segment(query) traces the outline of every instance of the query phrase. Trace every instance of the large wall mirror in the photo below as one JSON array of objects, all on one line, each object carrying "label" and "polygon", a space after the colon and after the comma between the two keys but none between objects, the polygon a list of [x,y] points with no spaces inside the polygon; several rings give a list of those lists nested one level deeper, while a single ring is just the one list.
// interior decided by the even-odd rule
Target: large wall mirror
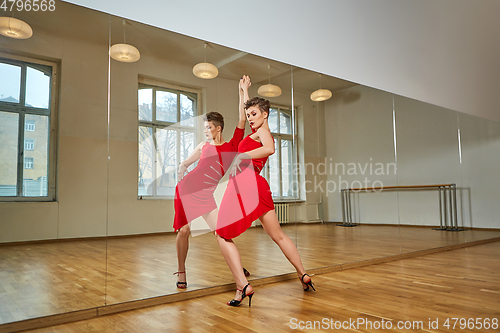
[{"label": "large wall mirror", "polygon": [[[2,14],[2,32],[8,16],[29,25],[34,35],[27,39],[18,39],[0,35],[0,266],[0,324],[103,306],[105,302],[106,269],[107,171],[107,128],[109,15],[57,1],[55,11],[43,6],[38,12],[14,9],[14,14]],[[22,35],[18,21],[11,21],[12,35]]]},{"label": "large wall mirror", "polygon": [[[276,150],[261,173],[268,179],[282,228],[295,243],[307,270],[367,262],[374,259],[500,236],[497,201],[500,189],[495,173],[500,154],[500,124],[361,85],[125,19],[58,1],[56,11],[15,13],[14,17],[30,25],[34,35],[26,40],[0,36],[0,325],[36,318],[233,284],[233,278],[208,227],[200,217],[192,223],[186,266],[188,289],[177,289],[177,234],[173,232],[175,187],[178,181],[178,165],[205,139],[203,115],[214,110],[225,116],[224,141],[230,141],[238,121],[238,81],[245,74],[251,77],[250,97],[259,96],[259,87],[269,84],[280,87],[281,95],[270,98],[269,124],[274,136]],[[295,270],[257,222],[236,240],[244,266],[250,273],[249,280],[285,276]],[[128,50],[117,60],[109,56],[109,49],[116,44],[131,44],[141,53],[138,61],[126,61]],[[204,61],[218,67],[218,75],[210,80],[193,75],[193,66]],[[329,90],[332,96],[325,100],[313,100],[311,94],[319,89]],[[216,202],[220,202],[228,176],[223,177],[215,191]]]},{"label": "large wall mirror", "polygon": [[[179,180],[178,167],[193,152],[200,142],[205,142],[203,114],[214,111],[224,116],[223,139],[229,143],[238,123],[239,81],[243,74],[251,77],[250,96],[257,96],[260,86],[272,84],[282,90],[277,96],[269,97],[271,104],[269,122],[276,139],[276,152],[261,172],[269,181],[275,199],[285,211],[282,215],[283,228],[292,240],[296,240],[295,217],[295,203],[299,201],[298,182],[288,180],[300,176],[292,174],[293,161],[297,159],[297,116],[292,99],[292,66],[282,63],[117,17],[111,16],[111,45],[127,42],[139,50],[140,60],[133,62],[110,59],[109,187],[108,196],[107,254],[108,258],[106,304],[113,304],[232,283],[232,276],[222,256],[215,238],[202,217],[196,218],[191,224],[191,237],[186,241],[174,232],[174,198]],[[283,257],[279,249],[256,221],[256,226],[234,240],[240,249],[243,265],[250,273],[250,280],[289,273],[292,267]],[[200,63],[210,63],[218,69],[216,77],[207,79],[194,75],[194,66]],[[177,248],[183,248],[181,242],[189,244],[185,269],[178,267]],[[188,289],[177,289],[174,273],[183,270],[188,285]],[[214,192],[219,203],[228,180],[225,174]],[[251,134],[249,126],[245,124],[245,135]],[[187,168],[192,170],[199,160]],[[186,210],[197,208],[184,206]]]}]

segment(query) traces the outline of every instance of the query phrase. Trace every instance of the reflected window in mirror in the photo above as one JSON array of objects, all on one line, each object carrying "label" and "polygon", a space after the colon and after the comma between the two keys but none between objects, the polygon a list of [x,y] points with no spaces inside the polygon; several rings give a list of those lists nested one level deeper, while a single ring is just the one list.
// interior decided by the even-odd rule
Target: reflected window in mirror
[{"label": "reflected window in mirror", "polygon": [[[174,196],[177,182],[177,168],[179,163],[187,158],[196,146],[196,117],[198,113],[198,93],[171,88],[167,86],[157,86],[140,83],[138,91],[138,138],[139,142],[138,159],[138,197],[143,197],[162,198],[160,197],[170,198]],[[189,169],[195,168],[193,164]]]},{"label": "reflected window in mirror", "polygon": [[271,105],[268,121],[269,127],[275,140],[275,154],[271,155],[268,160],[264,169],[264,177],[268,180],[272,192],[273,200],[276,201],[294,199],[298,199],[298,176],[294,170],[296,163],[296,157],[293,134],[296,133],[292,119],[292,114],[293,110],[289,107]]},{"label": "reflected window in mirror", "polygon": [[52,103],[55,99],[52,83],[56,70],[56,64],[25,58],[16,58],[0,58],[0,118],[0,162],[0,196],[2,201],[50,201],[55,199],[55,181],[54,172],[56,163],[54,151],[55,129],[51,129],[51,124],[55,118],[55,111]]}]

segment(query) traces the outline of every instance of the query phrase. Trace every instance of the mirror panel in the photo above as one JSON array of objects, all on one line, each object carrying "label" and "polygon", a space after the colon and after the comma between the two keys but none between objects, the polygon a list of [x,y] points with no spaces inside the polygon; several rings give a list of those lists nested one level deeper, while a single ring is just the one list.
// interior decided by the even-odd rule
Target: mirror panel
[{"label": "mirror panel", "polygon": [[33,35],[27,39],[15,39],[0,35],[0,287],[0,324],[103,306],[105,301],[106,243],[106,158],[107,132],[106,128],[109,19],[107,15],[63,2],[56,2],[57,11],[16,11],[5,16],[21,20],[32,27]]},{"label": "mirror panel", "polygon": [[[320,224],[315,223],[303,224],[298,231],[298,245],[307,269],[357,262],[400,253],[396,192],[389,191],[377,193],[372,187],[396,185],[395,151],[394,147],[392,95],[387,93],[328,76],[320,76],[316,73],[304,70],[295,70],[295,102],[303,111],[302,119],[304,128],[303,137],[305,161],[304,168],[305,200],[304,207],[307,214],[325,222]],[[327,101],[315,102],[311,100],[311,93],[321,88],[330,90],[333,94]],[[342,189],[352,189],[349,195]],[[346,203],[350,197],[350,210]],[[309,222],[315,222],[314,218]]]},{"label": "mirror panel", "polygon": [[[290,66],[232,49],[199,40],[117,17],[111,16],[111,45],[122,43],[124,39],[140,51],[140,60],[136,62],[122,62],[112,59],[110,65],[109,183],[108,198],[108,259],[106,304],[113,304],[234,283],[231,273],[222,256],[218,245],[203,218],[199,217],[192,221],[186,265],[188,287],[185,291],[176,287],[177,277],[171,274],[183,269],[178,268],[177,249],[178,236],[173,227],[175,212],[174,197],[179,178],[177,172],[179,163],[187,158],[199,143],[205,141],[203,115],[215,110],[224,116],[223,138],[227,143],[232,138],[238,121],[238,83],[243,73],[251,77],[250,97],[257,96],[258,87],[271,82],[281,87],[282,92],[279,97],[269,98],[275,112],[276,142],[282,146],[260,174],[270,178],[274,194],[286,199],[294,194],[290,188],[282,188],[278,178],[288,176],[282,171],[294,152],[291,148],[292,83]],[[258,222],[235,240],[240,252],[243,266],[251,272],[249,279],[267,277],[290,272],[292,268],[284,258],[279,249]],[[204,61],[215,64],[218,69],[218,77],[211,79],[200,79],[193,74],[193,66]],[[220,204],[228,179],[226,174],[215,191],[215,201]],[[291,223],[282,229],[291,239],[295,239],[295,229]],[[185,208],[187,218],[196,207]],[[187,168],[191,173],[199,161]],[[252,132],[246,124],[246,136]]]},{"label": "mirror panel", "polygon": [[499,178],[497,178],[500,155],[500,124],[495,122],[465,114],[459,112],[458,119],[460,131],[461,162],[462,168],[462,187],[457,189],[458,207],[458,220],[463,222],[462,226],[468,230],[463,233],[466,242],[483,239],[487,239],[500,236],[499,224],[500,226],[498,200],[500,196]]},{"label": "mirror panel", "polygon": [[[456,244],[464,241],[464,232],[446,231],[461,225],[461,221],[455,221],[453,198],[454,190],[452,184],[460,189],[462,182],[462,178],[459,151],[457,112],[400,96],[395,96],[394,103],[396,118],[398,185],[402,187],[409,186],[417,186],[410,188],[401,188],[398,192],[402,253]],[[446,185],[441,187],[423,187],[431,185]],[[450,210],[450,200],[453,205]]]}]

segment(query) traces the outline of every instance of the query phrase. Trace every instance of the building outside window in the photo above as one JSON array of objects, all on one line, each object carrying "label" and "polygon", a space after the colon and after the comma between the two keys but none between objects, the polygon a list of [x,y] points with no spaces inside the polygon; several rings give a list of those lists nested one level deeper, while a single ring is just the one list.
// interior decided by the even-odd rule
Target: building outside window
[{"label": "building outside window", "polygon": [[33,158],[27,157],[25,158],[24,167],[26,169],[33,169],[34,162]]},{"label": "building outside window", "polygon": [[25,143],[24,147],[25,151],[33,151],[34,149],[35,140],[33,139],[25,139]]}]

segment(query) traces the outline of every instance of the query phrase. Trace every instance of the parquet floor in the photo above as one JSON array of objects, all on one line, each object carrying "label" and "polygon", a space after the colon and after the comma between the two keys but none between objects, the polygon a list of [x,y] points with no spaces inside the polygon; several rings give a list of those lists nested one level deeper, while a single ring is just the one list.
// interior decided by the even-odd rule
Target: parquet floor
[{"label": "parquet floor", "polygon": [[[170,294],[179,292],[175,286],[176,277],[171,274],[177,270],[174,234],[164,235],[98,240],[88,240],[7,246],[0,247],[0,324],[44,316]],[[339,227],[333,224],[314,224],[310,225],[290,225],[283,228],[297,245],[306,269],[325,267],[448,245],[500,236],[500,231],[469,230],[462,232],[445,232],[424,228],[363,225],[351,228]],[[195,290],[234,282],[211,233],[191,238],[187,266],[189,290]],[[251,279],[255,279],[292,272],[293,268],[262,228],[252,228],[235,240],[241,252],[243,265],[252,273]]]},{"label": "parquet floor", "polygon": [[[322,331],[361,332],[497,332],[500,318],[500,242],[486,244],[376,265],[313,276],[317,292],[303,292],[297,280],[283,282],[256,287],[251,308],[246,300],[240,308],[229,308],[224,303],[233,297],[233,293],[225,293],[164,305],[136,310],[58,326],[30,331],[40,333],[117,332],[232,332],[318,332]],[[335,329],[335,325],[345,325],[344,329]],[[489,329],[483,328],[488,322]],[[399,330],[396,325],[403,325]]]}]

